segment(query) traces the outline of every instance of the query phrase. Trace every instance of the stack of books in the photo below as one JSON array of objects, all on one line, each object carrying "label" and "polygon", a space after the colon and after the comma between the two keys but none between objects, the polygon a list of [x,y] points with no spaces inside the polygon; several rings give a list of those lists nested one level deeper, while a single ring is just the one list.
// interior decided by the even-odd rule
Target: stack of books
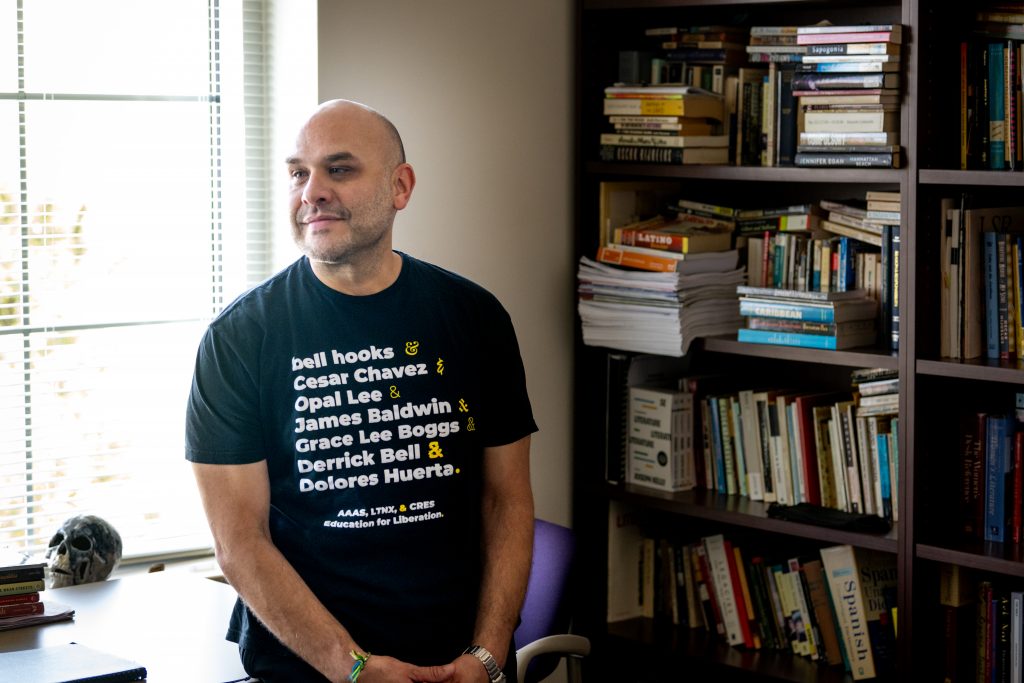
[{"label": "stack of books", "polygon": [[725,113],[723,96],[697,87],[682,85],[634,85],[618,84],[605,88],[604,113],[608,118],[608,131],[600,135],[600,157],[604,161],[658,163],[665,164],[723,164],[729,161],[729,134],[722,132]]},{"label": "stack of books", "polygon": [[984,356],[996,360],[1018,360],[1024,357],[1024,277],[1024,242],[1021,237],[1024,220],[1024,206],[984,206],[968,193],[941,199],[942,230],[940,240],[940,352],[943,357],[970,359]]},{"label": "stack of books", "polygon": [[586,345],[678,357],[686,353],[694,339],[704,336],[735,333],[741,323],[735,296],[736,287],[745,281],[745,269],[737,267],[739,253],[735,250],[693,255],[701,258],[678,261],[678,270],[661,272],[614,266],[582,256],[578,269],[578,310],[582,323],[583,340]]},{"label": "stack of books", "polygon": [[41,600],[41,593],[45,588],[45,572],[46,564],[41,562],[29,562],[27,557],[11,551],[0,550],[0,630],[24,622],[26,617],[41,615],[45,612],[44,604]]},{"label": "stack of books", "polygon": [[960,132],[960,168],[1019,171],[1024,169],[1024,142],[1022,112],[1024,105],[1021,87],[1021,66],[1024,55],[1024,6],[1019,3],[984,3],[975,13],[970,35],[961,40],[959,48],[960,78],[959,88]]},{"label": "stack of books", "polygon": [[34,562],[29,555],[0,547],[0,631],[70,619],[76,614],[72,608],[51,600],[43,602],[40,596],[46,585],[46,562]]},{"label": "stack of books", "polygon": [[899,487],[893,484],[897,481],[898,463],[898,449],[892,442],[892,424],[898,420],[899,406],[899,379],[897,370],[876,368],[854,370],[852,377],[856,407],[855,418],[858,429],[863,424],[863,433],[858,432],[858,444],[865,453],[860,458],[867,461],[865,468],[876,476],[870,477],[870,487],[865,482],[864,511],[894,521],[898,521],[899,497]]},{"label": "stack of books", "polygon": [[797,104],[798,143],[794,163],[798,166],[827,167],[841,166],[860,167],[899,167],[899,113],[901,24],[877,24],[873,25],[818,25],[797,27],[796,45],[807,47],[791,84]]},{"label": "stack of books", "polygon": [[[597,251],[597,261],[651,271],[700,272],[717,269],[729,270],[734,268],[733,235],[735,228],[734,209],[703,202],[681,199],[668,207],[668,215],[659,215],[610,229],[605,236],[606,242]],[[697,266],[696,261],[704,262]]]},{"label": "stack of books", "polygon": [[680,28],[663,28],[647,29],[646,34],[660,33],[662,53],[655,59],[663,65],[665,80],[678,82],[703,88],[720,94],[724,93],[727,76],[735,74],[738,66],[745,61],[744,50],[748,37],[748,30],[742,27],[726,25],[705,25]]},{"label": "stack of books", "polygon": [[747,326],[738,331],[738,340],[744,342],[835,350],[874,345],[877,340],[878,303],[861,290],[817,292],[746,286],[740,286],[735,289],[739,296],[740,312]]}]

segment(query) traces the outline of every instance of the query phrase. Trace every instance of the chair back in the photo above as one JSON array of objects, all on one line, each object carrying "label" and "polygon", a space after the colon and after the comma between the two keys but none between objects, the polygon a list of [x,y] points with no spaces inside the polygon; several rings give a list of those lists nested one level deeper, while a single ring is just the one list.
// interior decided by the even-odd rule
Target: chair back
[{"label": "chair back", "polygon": [[[514,634],[515,648],[520,648],[543,637],[568,632],[571,616],[568,585],[575,549],[575,536],[569,528],[535,518],[532,567],[525,599],[521,614],[521,621]],[[531,662],[528,670],[527,681],[539,681],[551,674],[559,663],[559,656],[539,656]]]}]

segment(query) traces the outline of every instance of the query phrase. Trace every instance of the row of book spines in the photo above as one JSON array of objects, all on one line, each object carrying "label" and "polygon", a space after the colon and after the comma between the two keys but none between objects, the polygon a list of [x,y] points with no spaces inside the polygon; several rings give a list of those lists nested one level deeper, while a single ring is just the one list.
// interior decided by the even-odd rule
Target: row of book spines
[{"label": "row of book spines", "polygon": [[784,650],[833,666],[843,665],[855,680],[874,677],[878,671],[891,669],[896,624],[888,612],[894,611],[895,561],[886,560],[867,569],[859,564],[853,548],[843,545],[820,550],[821,557],[794,557],[776,563],[760,555],[748,556],[721,533],[686,544],[655,537],[640,540],[640,599],[645,617],[672,619],[673,623],[706,630],[734,646],[755,650],[764,649]]},{"label": "row of book spines", "polygon": [[784,504],[808,503],[858,513],[872,514],[894,521],[898,520],[898,394],[859,400],[870,405],[859,406],[849,395],[839,400],[829,394],[797,394],[746,391],[707,397],[700,401],[702,458],[698,459],[698,480],[707,489],[730,495],[737,494],[754,500]]},{"label": "row of book spines", "polygon": [[[818,96],[801,97],[797,93],[833,90],[882,89],[893,91],[899,87],[899,74],[893,72],[873,74],[796,73],[792,68],[780,68],[772,62],[762,77],[760,85],[753,79],[741,73],[737,78],[736,134],[735,157],[737,165],[786,166],[832,166],[899,167],[899,154],[882,148],[876,152],[843,153],[825,148],[797,151],[797,146],[812,144],[818,140],[812,136],[832,136],[836,144],[843,144],[844,137],[886,133],[888,145],[898,129],[898,112],[881,112],[889,118],[869,125],[857,119],[863,115],[856,112],[834,112],[822,109],[811,114],[804,114],[804,99],[812,101]],[[807,127],[807,116],[828,119],[820,122],[823,127],[813,131]]]},{"label": "row of book spines", "polygon": [[900,334],[899,280],[900,230],[899,225],[884,225],[881,230],[880,247],[844,235],[837,238],[801,238],[800,234],[775,236],[774,241],[782,240],[781,251],[771,244],[773,237],[766,234],[759,240],[753,237],[747,237],[747,262],[748,282],[762,286],[785,287],[810,291],[846,291],[859,288],[870,292],[870,296],[879,302],[879,333],[892,350],[898,350]]},{"label": "row of book spines", "polygon": [[983,237],[986,343],[986,354],[988,358],[1005,360],[1024,357],[1024,284],[1024,236],[999,232],[984,232]]},{"label": "row of book spines", "polygon": [[963,417],[960,435],[960,463],[959,480],[961,528],[965,536],[981,540],[1013,544],[1019,547],[1024,541],[1024,520],[1021,515],[1024,504],[1024,431],[1020,422],[1013,415],[979,412]]},{"label": "row of book spines", "polygon": [[962,681],[1021,681],[1024,673],[1024,592],[990,580],[979,580],[974,583],[971,600],[953,604],[940,602],[941,646],[940,672],[944,680],[956,683]]},{"label": "row of book spines", "polygon": [[[863,113],[817,111],[809,116],[842,117],[842,121],[829,121],[829,128],[816,131],[802,130],[804,116],[799,100],[822,99],[828,94],[824,78],[802,78],[784,70],[786,88],[776,96],[774,90],[783,87],[774,85],[782,76],[755,73],[758,79],[749,78],[750,68],[728,78],[726,88],[735,91],[735,97],[728,97],[729,109],[721,114],[711,114],[704,108],[698,111],[687,105],[686,95],[676,99],[643,98],[605,99],[605,115],[700,117],[710,115],[727,123],[728,150],[724,161],[704,154],[702,163],[727,163],[731,159],[737,165],[769,166],[788,165],[806,166],[899,167],[897,112],[881,112],[889,120],[867,126],[854,118],[863,117]],[[661,163],[692,163],[680,149],[662,147],[663,139],[652,139],[649,148],[637,144],[602,145],[602,159],[609,161],[645,161]],[[829,87],[848,86],[836,96],[857,99],[877,97],[880,102],[891,96],[879,93],[895,92],[893,80],[867,81],[867,75],[808,74],[807,76],[830,76]],[[816,93],[814,97],[796,97],[803,92]],[[849,94],[860,89],[865,95]],[[894,77],[898,74],[888,73],[879,76]],[[852,145],[860,149],[847,150]]]},{"label": "row of book spines", "polygon": [[883,287],[892,280],[892,274],[882,269],[882,248],[892,251],[892,230],[891,225],[878,239],[878,245],[852,237],[830,235],[817,237],[807,234],[766,231],[760,235],[747,236],[747,270],[750,284],[757,286],[820,292],[865,289],[871,298],[880,299]]},{"label": "row of book spines", "polygon": [[995,170],[1019,170],[1024,167],[1024,137],[1021,133],[1024,121],[1021,62],[1024,57],[1021,40],[1011,39],[995,41],[991,39],[964,40],[960,44],[960,168],[981,168]]},{"label": "row of book spines", "polygon": [[[767,649],[788,651],[833,665],[844,662],[834,628],[829,631],[831,638],[828,648],[817,633],[816,615],[804,616],[802,610],[811,611],[810,589],[814,580],[817,591],[821,589],[821,562],[816,559],[803,564],[789,562],[769,563],[761,556],[746,558],[742,550],[719,534],[690,543],[672,541],[664,538],[643,538],[640,552],[641,600],[643,614],[650,618],[670,620],[673,624],[703,629],[733,645],[754,650]],[[816,578],[808,579],[804,571]]]}]

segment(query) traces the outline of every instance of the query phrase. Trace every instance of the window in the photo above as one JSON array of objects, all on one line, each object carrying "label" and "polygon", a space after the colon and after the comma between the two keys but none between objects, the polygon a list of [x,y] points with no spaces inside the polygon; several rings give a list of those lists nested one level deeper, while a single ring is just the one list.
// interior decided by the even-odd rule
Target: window
[{"label": "window", "polygon": [[122,535],[125,558],[166,556],[209,546],[208,531],[183,451],[184,409],[198,340],[210,318],[238,293],[270,273],[266,196],[263,3],[238,0],[177,0],[170,2],[130,0],[0,0],[0,545],[40,552],[66,517],[93,513],[110,521]]}]

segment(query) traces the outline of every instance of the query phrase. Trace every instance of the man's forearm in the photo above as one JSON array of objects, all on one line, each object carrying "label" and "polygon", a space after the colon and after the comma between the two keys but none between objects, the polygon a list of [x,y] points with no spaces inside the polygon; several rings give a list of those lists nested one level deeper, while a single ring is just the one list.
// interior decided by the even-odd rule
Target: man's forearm
[{"label": "man's forearm", "polygon": [[525,438],[524,443],[513,445],[520,452],[507,454],[510,458],[514,456],[523,460],[523,469],[515,473],[507,472],[501,477],[503,486],[486,489],[483,501],[483,573],[478,613],[473,642],[488,649],[500,665],[504,665],[509,644],[513,635],[525,595],[531,565],[534,515],[533,501],[529,486],[528,460],[529,440]]},{"label": "man's forearm", "polygon": [[350,650],[359,648],[348,632],[322,604],[275,546],[268,540],[255,541],[243,552],[232,552],[225,548],[218,555],[225,577],[260,621],[278,640],[332,681],[347,681]]}]

